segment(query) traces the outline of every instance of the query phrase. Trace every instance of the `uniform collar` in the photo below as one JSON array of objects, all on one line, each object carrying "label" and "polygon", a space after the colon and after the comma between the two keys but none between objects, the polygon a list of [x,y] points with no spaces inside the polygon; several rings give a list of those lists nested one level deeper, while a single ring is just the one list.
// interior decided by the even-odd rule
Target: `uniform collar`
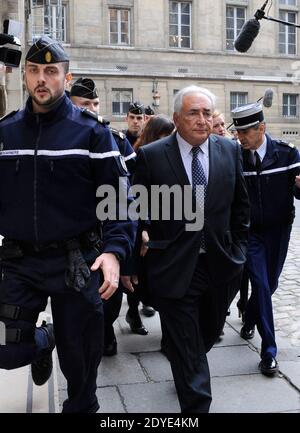
[{"label": "uniform collar", "polygon": [[263,160],[267,152],[267,139],[266,135],[264,135],[264,139],[262,144],[256,150],[252,150],[251,148],[251,153],[254,155],[255,152],[257,152],[259,156],[261,161]]},{"label": "uniform collar", "polygon": [[68,111],[72,106],[70,99],[64,94],[53,106],[49,112],[45,113],[34,113],[33,110],[32,98],[30,96],[27,100],[25,108],[25,118],[30,121],[46,123],[52,123],[65,116],[66,111]]}]

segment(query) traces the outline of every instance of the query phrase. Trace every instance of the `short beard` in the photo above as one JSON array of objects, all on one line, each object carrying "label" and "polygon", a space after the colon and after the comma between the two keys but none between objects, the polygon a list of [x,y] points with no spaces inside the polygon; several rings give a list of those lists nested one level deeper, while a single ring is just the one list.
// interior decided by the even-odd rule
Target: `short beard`
[{"label": "short beard", "polygon": [[134,137],[139,137],[141,133],[137,131],[130,131],[130,134]]},{"label": "short beard", "polygon": [[50,108],[63,96],[61,95],[55,97],[51,95],[50,94],[50,98],[44,101],[39,100],[35,95],[31,95],[33,101],[39,106],[48,107],[46,108]]}]

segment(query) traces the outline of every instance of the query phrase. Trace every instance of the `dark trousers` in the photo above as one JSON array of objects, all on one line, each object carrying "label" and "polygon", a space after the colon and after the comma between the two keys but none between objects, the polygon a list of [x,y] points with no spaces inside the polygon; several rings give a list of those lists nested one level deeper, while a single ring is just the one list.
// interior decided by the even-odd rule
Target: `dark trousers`
[{"label": "dark trousers", "polygon": [[130,309],[132,313],[136,313],[138,310],[138,308],[140,301],[139,295],[135,292],[131,292],[127,294],[127,301],[129,308]]},{"label": "dark trousers", "polygon": [[245,326],[248,330],[256,325],[262,340],[261,349],[261,358],[276,357],[277,352],[277,348],[275,340],[275,334],[272,304],[272,296],[278,286],[278,280],[280,275],[286,258],[290,236],[291,229],[291,225],[285,225],[272,228],[259,232],[250,232],[246,265],[250,278],[252,289],[251,295],[248,301],[245,316]]},{"label": "dark trousers", "polygon": [[[184,297],[179,299],[155,298],[155,307],[159,311],[164,339],[171,366],[180,406],[183,413],[208,413],[212,399],[211,395],[210,376],[206,353],[218,337],[224,325],[226,314],[230,300],[225,300],[228,294],[226,290],[214,290],[210,281],[206,268],[205,255],[200,255],[194,274],[192,282]],[[219,296],[217,303],[215,296],[217,292]]]},{"label": "dark trousers", "polygon": [[[96,386],[97,370],[101,359],[103,347],[103,312],[102,301],[98,291],[100,284],[100,275],[98,271],[93,273],[89,286],[83,291],[79,293],[72,289],[67,288],[64,282],[64,276],[66,264],[66,255],[64,251],[54,250],[48,250],[43,253],[29,255],[22,258],[4,261],[2,265],[2,280],[0,284],[0,303],[14,305],[38,313],[44,310],[47,304],[48,296],[50,296],[57,350],[61,369],[67,380],[68,392],[68,398],[63,404],[63,412],[95,412],[99,407],[96,395]],[[7,328],[18,328],[27,333],[32,334],[32,340],[16,343],[8,343],[4,346],[0,346],[0,368],[13,369],[29,364],[38,357],[41,351],[40,346],[42,339],[35,336],[35,320],[15,320],[0,318],[5,323]],[[96,257],[94,253],[86,254],[87,261],[90,266]]]},{"label": "dark trousers", "polygon": [[115,337],[113,325],[115,321],[119,316],[122,304],[123,292],[121,283],[119,287],[116,291],[108,300],[104,301],[103,305],[104,311],[104,342],[105,346],[109,345],[113,341]]},{"label": "dark trousers", "polygon": [[243,318],[247,303],[248,302],[249,286],[249,276],[247,268],[245,267],[243,271],[240,287],[239,291],[240,295],[237,305],[242,316]]}]

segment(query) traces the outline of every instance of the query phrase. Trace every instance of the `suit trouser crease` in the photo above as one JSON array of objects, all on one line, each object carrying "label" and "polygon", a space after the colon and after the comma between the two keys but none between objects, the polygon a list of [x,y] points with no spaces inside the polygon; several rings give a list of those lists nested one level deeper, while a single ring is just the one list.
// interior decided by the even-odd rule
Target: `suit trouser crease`
[{"label": "suit trouser crease", "polygon": [[[200,317],[206,309],[206,301],[208,297],[209,285],[207,278],[207,273],[202,257],[198,263],[195,270],[192,282],[184,297],[179,299],[161,298],[156,299],[155,306],[159,312],[161,320],[162,330],[167,349],[181,410],[183,413],[195,413],[208,412],[211,402],[211,389],[209,368],[206,355],[207,348],[203,334],[203,321]],[[224,309],[224,321],[227,307],[225,304]],[[222,330],[223,323],[219,326]]]}]

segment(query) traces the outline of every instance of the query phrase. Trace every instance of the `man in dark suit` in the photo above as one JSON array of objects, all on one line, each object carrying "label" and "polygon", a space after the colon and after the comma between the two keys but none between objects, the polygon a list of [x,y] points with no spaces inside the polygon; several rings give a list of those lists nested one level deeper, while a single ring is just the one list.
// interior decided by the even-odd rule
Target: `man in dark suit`
[{"label": "man in dark suit", "polygon": [[[245,261],[249,220],[249,208],[248,197],[242,172],[241,155],[239,146],[231,140],[212,135],[212,115],[215,103],[215,96],[208,90],[195,86],[190,86],[178,92],[174,102],[174,120],[177,130],[175,134],[143,147],[139,151],[133,183],[145,186],[149,194],[152,185],[172,187],[178,185],[183,192],[193,191],[193,209],[203,210],[204,199],[204,226],[201,231],[195,224],[192,231],[187,217],[186,200],[182,199],[181,203],[175,200],[170,204],[170,218],[164,219],[162,212],[166,206],[165,200],[159,214],[159,218],[151,218],[154,202],[149,210],[149,221],[146,225],[150,240],[146,257],[149,288],[154,298],[154,305],[160,314],[162,329],[173,374],[176,388],[182,412],[208,412],[211,402],[210,376],[206,355],[217,339],[224,325],[227,310],[235,294],[235,289]],[[179,220],[177,212],[181,210],[184,215]]]}]

